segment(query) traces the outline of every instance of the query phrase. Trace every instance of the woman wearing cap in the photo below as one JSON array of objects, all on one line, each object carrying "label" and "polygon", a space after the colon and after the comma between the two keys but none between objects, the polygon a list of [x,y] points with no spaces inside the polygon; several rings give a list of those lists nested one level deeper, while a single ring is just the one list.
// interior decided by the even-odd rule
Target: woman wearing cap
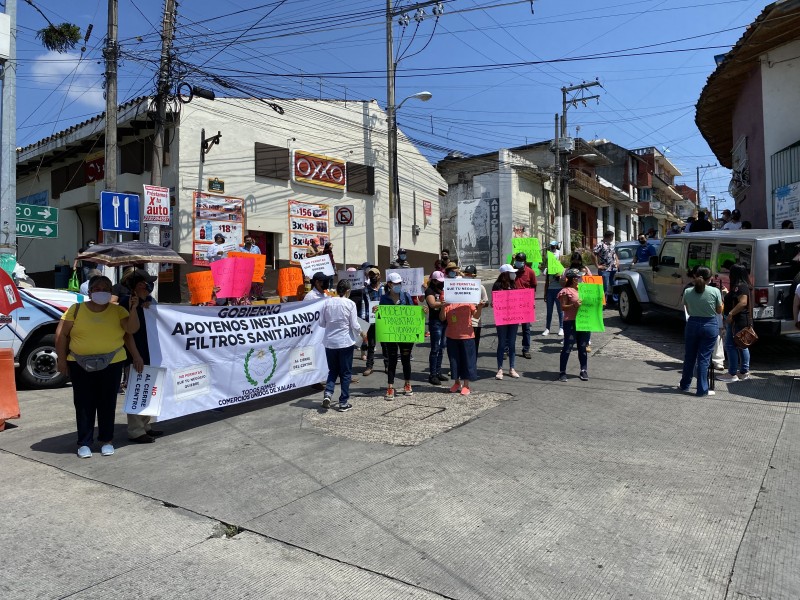
[{"label": "woman wearing cap", "polygon": [[222,234],[218,233],[214,235],[214,243],[209,246],[206,253],[206,258],[209,263],[225,258],[226,251],[224,250],[225,238]]},{"label": "woman wearing cap", "polygon": [[[558,336],[563,337],[564,333],[563,328],[563,312],[557,297],[561,289],[560,279],[561,275],[557,273],[552,275],[548,270],[545,280],[546,315],[545,328],[542,333],[543,337],[550,335],[550,329],[554,306],[556,308],[559,324]],[[547,253],[552,253],[555,257],[559,257],[558,246],[558,242],[554,240],[550,242]]]},{"label": "woman wearing cap", "polygon": [[[497,353],[496,352],[498,370],[495,378],[499,380],[503,379],[503,368],[504,356],[507,352],[509,359],[509,376],[513,378],[518,378],[519,376],[515,369],[515,345],[519,324],[497,325],[496,328],[498,340]],[[516,271],[511,264],[501,265],[499,271],[499,275],[492,288],[494,298],[495,292],[501,293],[516,289],[514,281],[516,276]]]},{"label": "woman wearing cap", "polygon": [[448,378],[441,373],[441,368],[446,341],[445,333],[446,321],[440,320],[440,310],[443,304],[443,291],[445,275],[442,271],[434,271],[431,275],[428,287],[425,292],[425,297],[429,312],[430,349],[429,360],[429,382],[433,385],[440,385],[442,381]]},{"label": "woman wearing cap", "polygon": [[463,303],[450,304],[443,301],[439,319],[448,323],[445,332],[447,340],[447,351],[450,364],[451,374],[455,381],[449,392],[468,396],[471,392],[470,381],[477,380],[475,342],[475,335],[472,323],[473,319],[479,319],[482,311],[482,305]]},{"label": "woman wearing cap", "polygon": [[[380,270],[376,267],[372,266],[367,269],[365,285],[362,295],[363,304],[362,307],[361,318],[371,324],[367,333],[366,352],[366,367],[362,376],[368,376],[373,373],[376,338],[375,325],[374,320],[371,315],[379,304],[384,292],[380,282],[381,275]],[[384,356],[384,362],[386,362],[385,354]]]},{"label": "woman wearing cap", "polygon": [[587,347],[589,339],[589,332],[576,331],[576,316],[581,303],[578,293],[578,286],[583,275],[579,270],[570,268],[565,273],[565,287],[558,293],[558,298],[564,313],[564,339],[560,359],[560,370],[558,380],[563,382],[567,381],[566,368],[573,345],[577,342],[580,371],[579,377],[583,381],[588,381],[588,360]]},{"label": "woman wearing cap", "polygon": [[[411,354],[413,347],[413,343],[387,342],[384,346],[388,363],[387,367],[388,373],[388,382],[384,400],[393,400],[395,397],[394,382],[398,359],[398,355],[402,365],[404,382],[403,393],[408,396],[414,395],[411,385]],[[413,306],[414,302],[409,293],[403,290],[402,277],[397,273],[390,273],[387,278],[385,293],[380,300],[380,305],[396,305]]]}]

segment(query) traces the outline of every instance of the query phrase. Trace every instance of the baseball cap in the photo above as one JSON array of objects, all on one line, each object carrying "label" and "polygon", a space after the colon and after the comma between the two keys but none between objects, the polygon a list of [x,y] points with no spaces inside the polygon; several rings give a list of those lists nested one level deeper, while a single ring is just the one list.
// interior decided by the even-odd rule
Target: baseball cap
[{"label": "baseball cap", "polygon": [[508,264],[504,264],[499,267],[499,272],[502,273],[512,273],[510,272],[516,273],[516,270],[512,265]]},{"label": "baseball cap", "polygon": [[368,274],[372,274],[374,273],[379,279],[380,277],[380,271],[378,268],[374,267],[370,267],[367,271]]},{"label": "baseball cap", "polygon": [[388,282],[395,283],[402,283],[402,278],[398,273],[394,272],[388,275],[387,280]]},{"label": "baseball cap", "polygon": [[123,279],[131,283],[137,282],[141,280],[149,283],[153,283],[157,280],[157,276],[151,275],[145,270],[136,268],[132,271],[128,272]]},{"label": "baseball cap", "polygon": [[368,262],[365,262],[361,264],[360,269],[361,270],[365,271],[369,269],[372,265]]},{"label": "baseball cap", "polygon": [[573,278],[582,277],[583,273],[578,269],[574,268],[570,268],[565,271],[565,277],[569,278]]},{"label": "baseball cap", "polygon": [[477,270],[475,265],[469,265],[464,268],[463,272],[468,274],[475,275],[477,274]]},{"label": "baseball cap", "polygon": [[407,253],[405,248],[398,248],[398,254],[404,253],[403,254]]},{"label": "baseball cap", "polygon": [[445,279],[445,274],[441,271],[434,271],[431,275],[431,280],[442,281],[446,280]]},{"label": "baseball cap", "polygon": [[553,247],[558,246],[558,242],[554,240],[551,240],[549,243],[549,247]]},{"label": "baseball cap", "polygon": [[323,273],[321,272],[318,272],[314,273],[311,279],[312,282],[316,280],[324,281],[328,281],[329,277]]}]

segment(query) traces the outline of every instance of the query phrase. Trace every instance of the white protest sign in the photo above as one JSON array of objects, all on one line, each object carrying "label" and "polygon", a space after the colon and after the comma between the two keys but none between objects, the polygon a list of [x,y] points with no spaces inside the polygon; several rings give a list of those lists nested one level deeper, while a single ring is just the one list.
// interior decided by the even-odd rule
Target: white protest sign
[{"label": "white protest sign", "polygon": [[144,185],[144,206],[142,222],[163,225],[169,225],[170,221],[170,205],[169,188],[163,187]]},{"label": "white protest sign", "polygon": [[368,318],[368,322],[370,325],[375,324],[376,319],[376,315],[379,305],[376,301],[375,303],[371,304],[367,313]]},{"label": "white protest sign", "polygon": [[144,366],[141,373],[137,373],[131,364],[123,412],[129,414],[159,416],[161,408],[164,389],[164,384],[166,369],[149,366]]},{"label": "white protest sign", "polygon": [[362,290],[365,284],[364,272],[360,270],[352,271],[338,270],[338,280],[349,280],[351,284],[351,290]]},{"label": "white protest sign", "polygon": [[445,279],[444,284],[444,298],[447,303],[462,303],[479,304],[481,301],[481,281],[476,279],[469,279],[464,278],[460,279]]},{"label": "white protest sign", "polygon": [[424,293],[424,272],[423,268],[401,268],[397,269],[386,269],[386,279],[392,273],[397,273],[401,276],[403,285],[403,290],[412,296],[422,296]]},{"label": "white protest sign", "polygon": [[[360,318],[358,318],[358,322],[362,333],[367,333],[371,324],[371,323]],[[373,318],[373,323],[374,321],[374,316]]]},{"label": "white protest sign", "polygon": [[331,277],[335,275],[334,268],[327,254],[314,257],[306,258],[299,260],[303,272],[305,276],[311,278],[315,273],[320,272]]},{"label": "white protest sign", "polygon": [[164,390],[159,417],[160,421],[198,412],[262,398],[322,381],[327,375],[327,364],[322,347],[325,330],[318,325],[323,299],[271,305],[205,307],[154,305],[145,313],[151,362],[165,369]]}]

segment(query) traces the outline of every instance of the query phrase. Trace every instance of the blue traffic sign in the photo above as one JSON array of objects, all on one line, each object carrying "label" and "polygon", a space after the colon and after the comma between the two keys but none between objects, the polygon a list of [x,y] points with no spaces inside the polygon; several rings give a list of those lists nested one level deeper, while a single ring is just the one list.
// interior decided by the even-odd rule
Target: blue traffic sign
[{"label": "blue traffic sign", "polygon": [[140,232],[139,209],[139,195],[102,191],[100,201],[101,230],[134,233]]}]

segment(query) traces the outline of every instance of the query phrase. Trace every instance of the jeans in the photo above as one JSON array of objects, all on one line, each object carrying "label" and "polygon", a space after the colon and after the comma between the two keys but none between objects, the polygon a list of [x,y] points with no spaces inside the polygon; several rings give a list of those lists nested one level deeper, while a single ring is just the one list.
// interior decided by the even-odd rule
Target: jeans
[{"label": "jeans", "polygon": [[347,404],[350,396],[349,390],[351,381],[354,346],[337,349],[325,349],[326,356],[328,367],[328,374],[325,389],[325,396],[332,396],[337,378],[340,380],[341,387],[341,391],[339,399],[339,404]]},{"label": "jeans", "polygon": [[560,372],[565,373],[569,357],[571,353],[573,345],[577,342],[578,346],[578,352],[580,371],[586,371],[588,367],[588,360],[587,347],[590,336],[590,332],[576,331],[576,324],[574,320],[568,320],[563,322],[564,334],[564,339],[562,349],[560,356]]},{"label": "jeans", "polygon": [[524,323],[521,325],[522,329],[522,351],[527,353],[530,349],[531,345],[531,323]]},{"label": "jeans", "polygon": [[388,375],[388,384],[393,386],[395,377],[398,358],[398,354],[402,365],[403,375],[405,381],[410,381],[411,377],[411,354],[414,344],[412,343],[398,343],[388,342],[383,345],[387,361]]},{"label": "jeans", "polygon": [[545,327],[549,330],[551,324],[554,304],[557,311],[559,322],[559,329],[563,328],[563,310],[560,303],[557,299],[557,295],[562,290],[555,286],[552,282],[546,293],[546,318]]},{"label": "jeans", "polygon": [[464,339],[453,339],[447,338],[446,342],[452,378],[464,381],[473,381],[477,380],[475,345],[474,338]]},{"label": "jeans", "polygon": [[121,378],[123,362],[113,363],[101,371],[87,372],[74,361],[68,361],[67,363],[73,390],[73,399],[76,415],[78,439],[78,446],[91,446],[94,440],[94,425],[96,417],[98,426],[98,441],[109,444],[113,439],[116,405]]},{"label": "jeans", "polygon": [[498,341],[497,354],[497,360],[498,370],[503,367],[505,350],[508,349],[509,363],[510,370],[515,368],[515,346],[517,334],[519,327],[518,323],[509,325],[501,325],[496,327]]},{"label": "jeans", "polygon": [[696,363],[697,367],[697,396],[704,396],[708,394],[708,370],[714,345],[719,334],[719,329],[716,317],[689,317],[685,329],[685,353],[681,379],[679,385],[682,390],[689,390],[692,380]]},{"label": "jeans", "polygon": [[726,325],[725,346],[728,356],[728,371],[730,375],[735,375],[739,372],[744,373],[749,373],[750,363],[750,353],[749,349],[739,349],[734,342],[734,336],[740,330],[733,324]]},{"label": "jeans", "polygon": [[607,303],[612,302],[616,302],[619,298],[613,294],[613,286],[614,278],[616,273],[616,269],[606,269],[601,272],[603,280],[603,285],[605,294],[607,299]]},{"label": "jeans", "polygon": [[446,330],[446,323],[437,319],[429,321],[430,338],[429,373],[430,377],[437,376],[441,373],[441,369],[444,351],[446,344],[445,332]]}]

